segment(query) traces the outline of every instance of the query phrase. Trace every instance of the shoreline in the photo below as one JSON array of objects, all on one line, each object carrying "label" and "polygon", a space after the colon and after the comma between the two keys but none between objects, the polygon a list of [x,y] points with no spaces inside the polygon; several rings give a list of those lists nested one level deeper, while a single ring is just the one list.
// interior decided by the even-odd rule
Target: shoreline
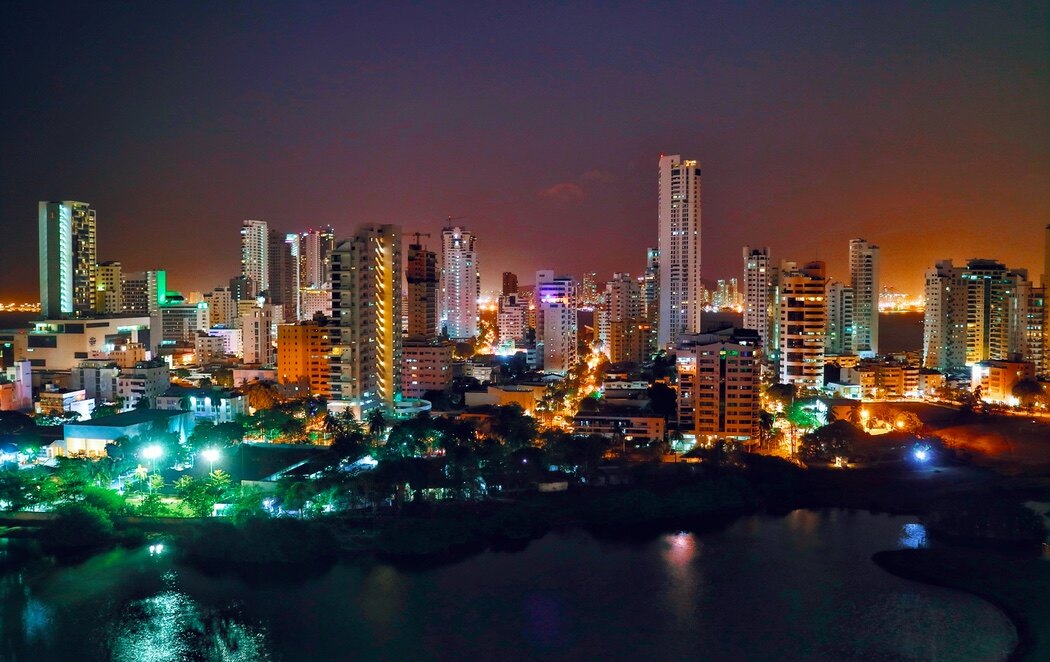
[{"label": "shoreline", "polygon": [[[1014,626],[1017,633],[1017,643],[1007,660],[1049,659],[1050,651],[1049,643],[1038,635],[1037,624],[1045,621],[1037,614],[1029,614],[1030,606],[1021,593],[1013,593],[1009,581],[1000,581],[1001,575],[994,570],[999,562],[1017,563],[1017,559],[984,550],[964,548],[889,549],[877,552],[870,559],[881,569],[893,575],[914,582],[963,592],[983,600],[999,609]],[[1038,578],[1028,578],[1038,585]],[[1036,563],[1043,562],[1037,559],[1029,559]],[[983,585],[990,580],[993,586]],[[1050,578],[1050,568],[1045,574]]]}]

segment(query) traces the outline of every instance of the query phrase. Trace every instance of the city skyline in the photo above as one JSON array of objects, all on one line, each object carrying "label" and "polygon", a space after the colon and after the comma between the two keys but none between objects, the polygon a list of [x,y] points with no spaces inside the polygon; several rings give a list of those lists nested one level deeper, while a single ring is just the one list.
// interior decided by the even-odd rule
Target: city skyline
[{"label": "city skyline", "polygon": [[[263,218],[284,229],[332,225],[341,239],[365,222],[398,223],[407,232],[438,232],[447,216],[458,216],[484,240],[483,290],[495,290],[503,271],[526,274],[547,266],[561,273],[643,271],[643,246],[656,246],[655,161],[662,152],[687,154],[705,168],[704,280],[738,276],[741,245],[770,245],[774,260],[825,260],[833,277],[849,277],[844,242],[865,236],[883,249],[883,283],[914,294],[922,290],[923,271],[938,260],[993,257],[1040,274],[1039,234],[1050,217],[1050,132],[1041,119],[1050,108],[1045,8],[913,7],[904,5],[875,7],[689,7],[677,12],[577,7],[538,12],[525,8],[472,13],[314,7],[291,15],[274,8],[249,14],[244,8],[145,8],[133,17],[111,8],[6,7],[3,81],[19,94],[0,113],[9,133],[3,144],[0,192],[1,261],[14,265],[0,299],[28,299],[35,291],[33,214],[37,201],[69,199],[89,201],[108,230],[98,237],[99,260],[121,260],[129,272],[164,267],[177,289],[205,291],[235,274],[236,228],[244,219]],[[74,60],[41,51],[32,38],[43,26],[66,33]],[[986,227],[1012,228],[1018,239],[987,250]],[[406,167],[416,173],[409,191],[399,185]],[[676,58],[660,57],[666,43],[680,44]],[[91,158],[56,158],[74,150]]]}]

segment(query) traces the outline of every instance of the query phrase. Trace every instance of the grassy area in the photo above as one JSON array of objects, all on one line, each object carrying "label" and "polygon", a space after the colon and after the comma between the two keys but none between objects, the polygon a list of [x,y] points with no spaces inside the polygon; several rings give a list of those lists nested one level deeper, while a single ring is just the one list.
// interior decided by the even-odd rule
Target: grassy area
[{"label": "grassy area", "polygon": [[1026,558],[981,550],[954,548],[940,549],[909,549],[879,552],[872,558],[879,566],[892,573],[908,579],[969,592],[994,604],[1004,611],[1016,625],[1020,644],[1012,657],[1025,660],[1050,660],[1050,562],[1037,558]]}]

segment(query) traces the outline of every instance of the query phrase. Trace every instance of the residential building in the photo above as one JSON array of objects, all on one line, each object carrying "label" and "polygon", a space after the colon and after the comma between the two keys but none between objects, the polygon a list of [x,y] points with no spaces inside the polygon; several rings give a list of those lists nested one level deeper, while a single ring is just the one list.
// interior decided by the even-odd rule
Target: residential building
[{"label": "residential building", "polygon": [[472,232],[460,227],[445,227],[442,232],[442,259],[440,282],[441,294],[441,325],[448,337],[455,340],[464,340],[476,336],[478,332],[478,300],[480,296],[480,276],[476,246],[476,237]]},{"label": "residential building", "polygon": [[502,277],[502,285],[501,296],[518,295],[518,280],[516,274],[509,272],[503,272]]},{"label": "residential building", "polygon": [[660,300],[658,330],[658,343],[661,348],[673,347],[681,335],[701,332],[701,181],[701,169],[696,160],[683,160],[680,155],[661,156],[659,163],[659,199],[658,212],[660,269]]},{"label": "residential building", "polygon": [[1017,405],[1017,399],[1013,394],[1013,388],[1020,381],[1031,380],[1035,379],[1035,366],[1030,362],[1015,360],[988,360],[976,363],[972,366],[971,383],[971,389],[975,391],[979,388],[981,399],[988,402],[1003,403]]},{"label": "residential building", "polygon": [[125,315],[152,315],[162,305],[166,303],[167,297],[167,283],[165,270],[148,270],[143,272],[127,273],[121,273],[122,285],[121,290],[123,311]]},{"label": "residential building", "polygon": [[65,412],[72,412],[77,414],[79,420],[85,420],[91,418],[95,408],[95,400],[88,397],[84,389],[50,389],[41,391],[38,396],[35,409],[38,415],[55,414],[61,414]]},{"label": "residential building", "polygon": [[516,293],[502,295],[499,299],[497,317],[498,340],[499,344],[504,345],[511,343],[518,345],[524,344],[528,328],[528,322],[529,304],[527,299],[516,294]]},{"label": "residential building", "polygon": [[757,331],[750,338],[740,335],[740,342],[733,342],[732,338],[718,338],[708,334],[682,338],[676,350],[676,360],[679,378],[678,391],[678,413],[679,429],[699,440],[703,438],[710,440],[719,438],[744,440],[756,437],[758,432],[760,387],[760,354]]},{"label": "residential building", "polygon": [[538,300],[538,338],[543,344],[543,371],[564,374],[577,364],[577,287],[573,278],[565,276],[555,278],[552,271],[546,270],[537,273],[536,295]]},{"label": "residential building", "polygon": [[70,385],[75,390],[84,390],[87,397],[93,399],[98,403],[117,402],[118,394],[118,381],[121,370],[119,365],[112,361],[88,359],[80,362],[71,372]]},{"label": "residential building", "polygon": [[154,349],[176,345],[181,346],[185,345],[193,346],[198,332],[206,330],[209,326],[208,320],[209,314],[206,303],[193,304],[183,303],[181,298],[171,297],[166,304],[162,304],[151,317],[151,337]]},{"label": "residential building", "polygon": [[328,405],[336,410],[350,409],[358,417],[376,407],[393,408],[401,393],[402,383],[401,362],[402,276],[401,227],[394,225],[367,224],[360,227],[351,239],[340,242],[331,256],[332,270],[333,312],[338,327],[333,339],[331,388],[333,400]]},{"label": "residential building", "polygon": [[27,411],[33,409],[32,370],[29,361],[15,361],[9,366],[0,368],[0,411]]},{"label": "residential building", "polygon": [[39,261],[41,314],[47,317],[58,318],[73,314],[87,316],[94,312],[96,303],[96,213],[89,203],[73,201],[51,202],[41,201],[39,205]]},{"label": "residential building", "polygon": [[637,410],[605,406],[597,413],[578,413],[572,420],[574,435],[589,435],[594,434],[616,440],[633,441],[647,440],[660,441],[666,438],[666,422],[663,417],[650,414],[645,414]]},{"label": "residential building", "polygon": [[278,381],[283,384],[300,385],[312,395],[326,398],[331,395],[331,375],[330,366],[332,343],[332,336],[335,332],[334,326],[323,325],[313,321],[303,321],[296,324],[278,325],[277,348],[277,367]]},{"label": "residential building", "polygon": [[861,239],[852,239],[849,245],[850,276],[853,293],[853,347],[855,352],[862,357],[875,357],[878,353],[879,321],[878,299],[880,291],[879,268],[880,247]]},{"label": "residential building", "polygon": [[146,406],[155,406],[156,398],[167,390],[170,384],[170,373],[168,365],[162,360],[138,362],[133,368],[122,371],[117,381],[118,397],[124,411],[137,408],[141,400],[146,399]]},{"label": "residential building", "polygon": [[966,367],[967,323],[967,283],[962,277],[963,270],[953,266],[952,260],[941,260],[926,272],[924,292],[925,302],[924,322],[923,363],[924,367],[947,373],[959,372]]},{"label": "residential building", "polygon": [[281,306],[281,317],[275,320],[279,322],[293,322],[298,320],[299,312],[299,302],[298,295],[300,278],[299,271],[299,235],[284,233],[270,228],[267,241],[267,254],[268,286],[266,290],[270,303],[275,306]]},{"label": "residential building", "polygon": [[195,338],[194,344],[195,358],[196,363],[200,365],[205,365],[214,361],[221,360],[227,356],[226,348],[227,344],[226,338],[199,331]]},{"label": "residential building", "polygon": [[236,325],[238,320],[236,302],[230,287],[218,287],[210,292],[204,294],[204,299],[208,306],[210,326],[223,326],[232,327]]},{"label": "residential building", "polygon": [[827,331],[825,339],[825,353],[831,355],[848,355],[854,353],[854,341],[856,336],[854,326],[854,292],[853,288],[839,281],[829,280],[826,286]]},{"label": "residential building", "polygon": [[246,364],[252,365],[269,366],[274,364],[275,358],[273,330],[274,314],[274,307],[268,304],[260,306],[254,306],[246,310],[241,317],[242,360]]},{"label": "residential building", "polygon": [[408,320],[407,335],[427,338],[435,336],[440,332],[438,321],[438,304],[439,274],[436,253],[426,249],[423,245],[416,243],[408,246],[406,281],[407,285],[408,305],[407,316]]},{"label": "residential building", "polygon": [[655,330],[651,324],[643,319],[629,319],[621,321],[610,322],[608,353],[609,358],[613,363],[624,362],[642,363],[647,362],[651,358],[655,337]]},{"label": "residential building", "polygon": [[269,245],[270,237],[268,223],[262,220],[244,220],[240,231],[241,243],[241,276],[251,283],[254,290],[247,293],[246,297],[253,297],[270,288]]},{"label": "residential building", "polygon": [[219,388],[194,388],[178,386],[172,386],[156,398],[156,409],[166,411],[183,411],[192,413],[195,420],[207,420],[217,424],[233,422],[240,416],[249,413],[245,396],[236,391]]},{"label": "residential building", "polygon": [[766,346],[772,306],[771,295],[773,272],[769,247],[758,248],[745,246],[743,250],[744,274],[743,278],[744,286],[743,327],[758,332],[764,347]]},{"label": "residential building", "polygon": [[123,283],[121,263],[116,261],[106,261],[98,264],[96,270],[96,288],[95,311],[100,314],[107,315],[120,315],[123,311]]},{"label": "residential building", "polygon": [[641,280],[642,306],[643,317],[655,328],[658,326],[660,301],[659,296],[660,279],[659,268],[660,253],[658,248],[648,248],[646,255],[646,268]]},{"label": "residential building", "polygon": [[800,267],[794,262],[782,261],[778,272],[778,321],[780,382],[792,384],[803,388],[818,389],[823,386],[824,349],[826,330],[825,292],[826,282],[825,263],[818,261],[810,262]]},{"label": "residential building", "polygon": [[452,377],[451,367],[453,358],[454,344],[447,341],[430,340],[419,337],[404,339],[402,350],[402,392],[405,397],[414,398],[421,398],[429,391],[445,391],[451,383]]}]

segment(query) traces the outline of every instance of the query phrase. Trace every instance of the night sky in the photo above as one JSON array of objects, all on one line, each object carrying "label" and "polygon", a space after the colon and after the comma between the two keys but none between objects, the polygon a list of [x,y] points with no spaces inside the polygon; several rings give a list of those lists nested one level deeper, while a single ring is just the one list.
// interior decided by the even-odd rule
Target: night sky
[{"label": "night sky", "polygon": [[526,7],[524,3],[431,9],[382,3],[352,9],[335,3],[3,3],[0,13],[0,301],[37,298],[37,200],[86,199],[99,211],[99,259],[120,259],[127,269],[167,268],[172,288],[207,290],[237,274],[239,221],[262,217],[284,231],[333,224],[341,237],[363,222],[399,223],[408,231],[437,231],[450,214],[478,233],[484,289],[498,288],[498,271],[513,270],[527,283],[539,267],[570,273],[642,270],[645,246],[656,244],[656,167],[660,152],[698,159],[703,167],[704,279],[738,276],[742,244],[771,245],[776,259],[826,259],[833,275],[844,278],[848,238],[861,235],[883,247],[883,284],[918,292],[923,270],[936,258],[994,257],[1041,273],[1043,226],[1050,221],[1050,15],[1047,2],[1016,4],[950,2],[910,6],[914,3],[708,3]]}]

